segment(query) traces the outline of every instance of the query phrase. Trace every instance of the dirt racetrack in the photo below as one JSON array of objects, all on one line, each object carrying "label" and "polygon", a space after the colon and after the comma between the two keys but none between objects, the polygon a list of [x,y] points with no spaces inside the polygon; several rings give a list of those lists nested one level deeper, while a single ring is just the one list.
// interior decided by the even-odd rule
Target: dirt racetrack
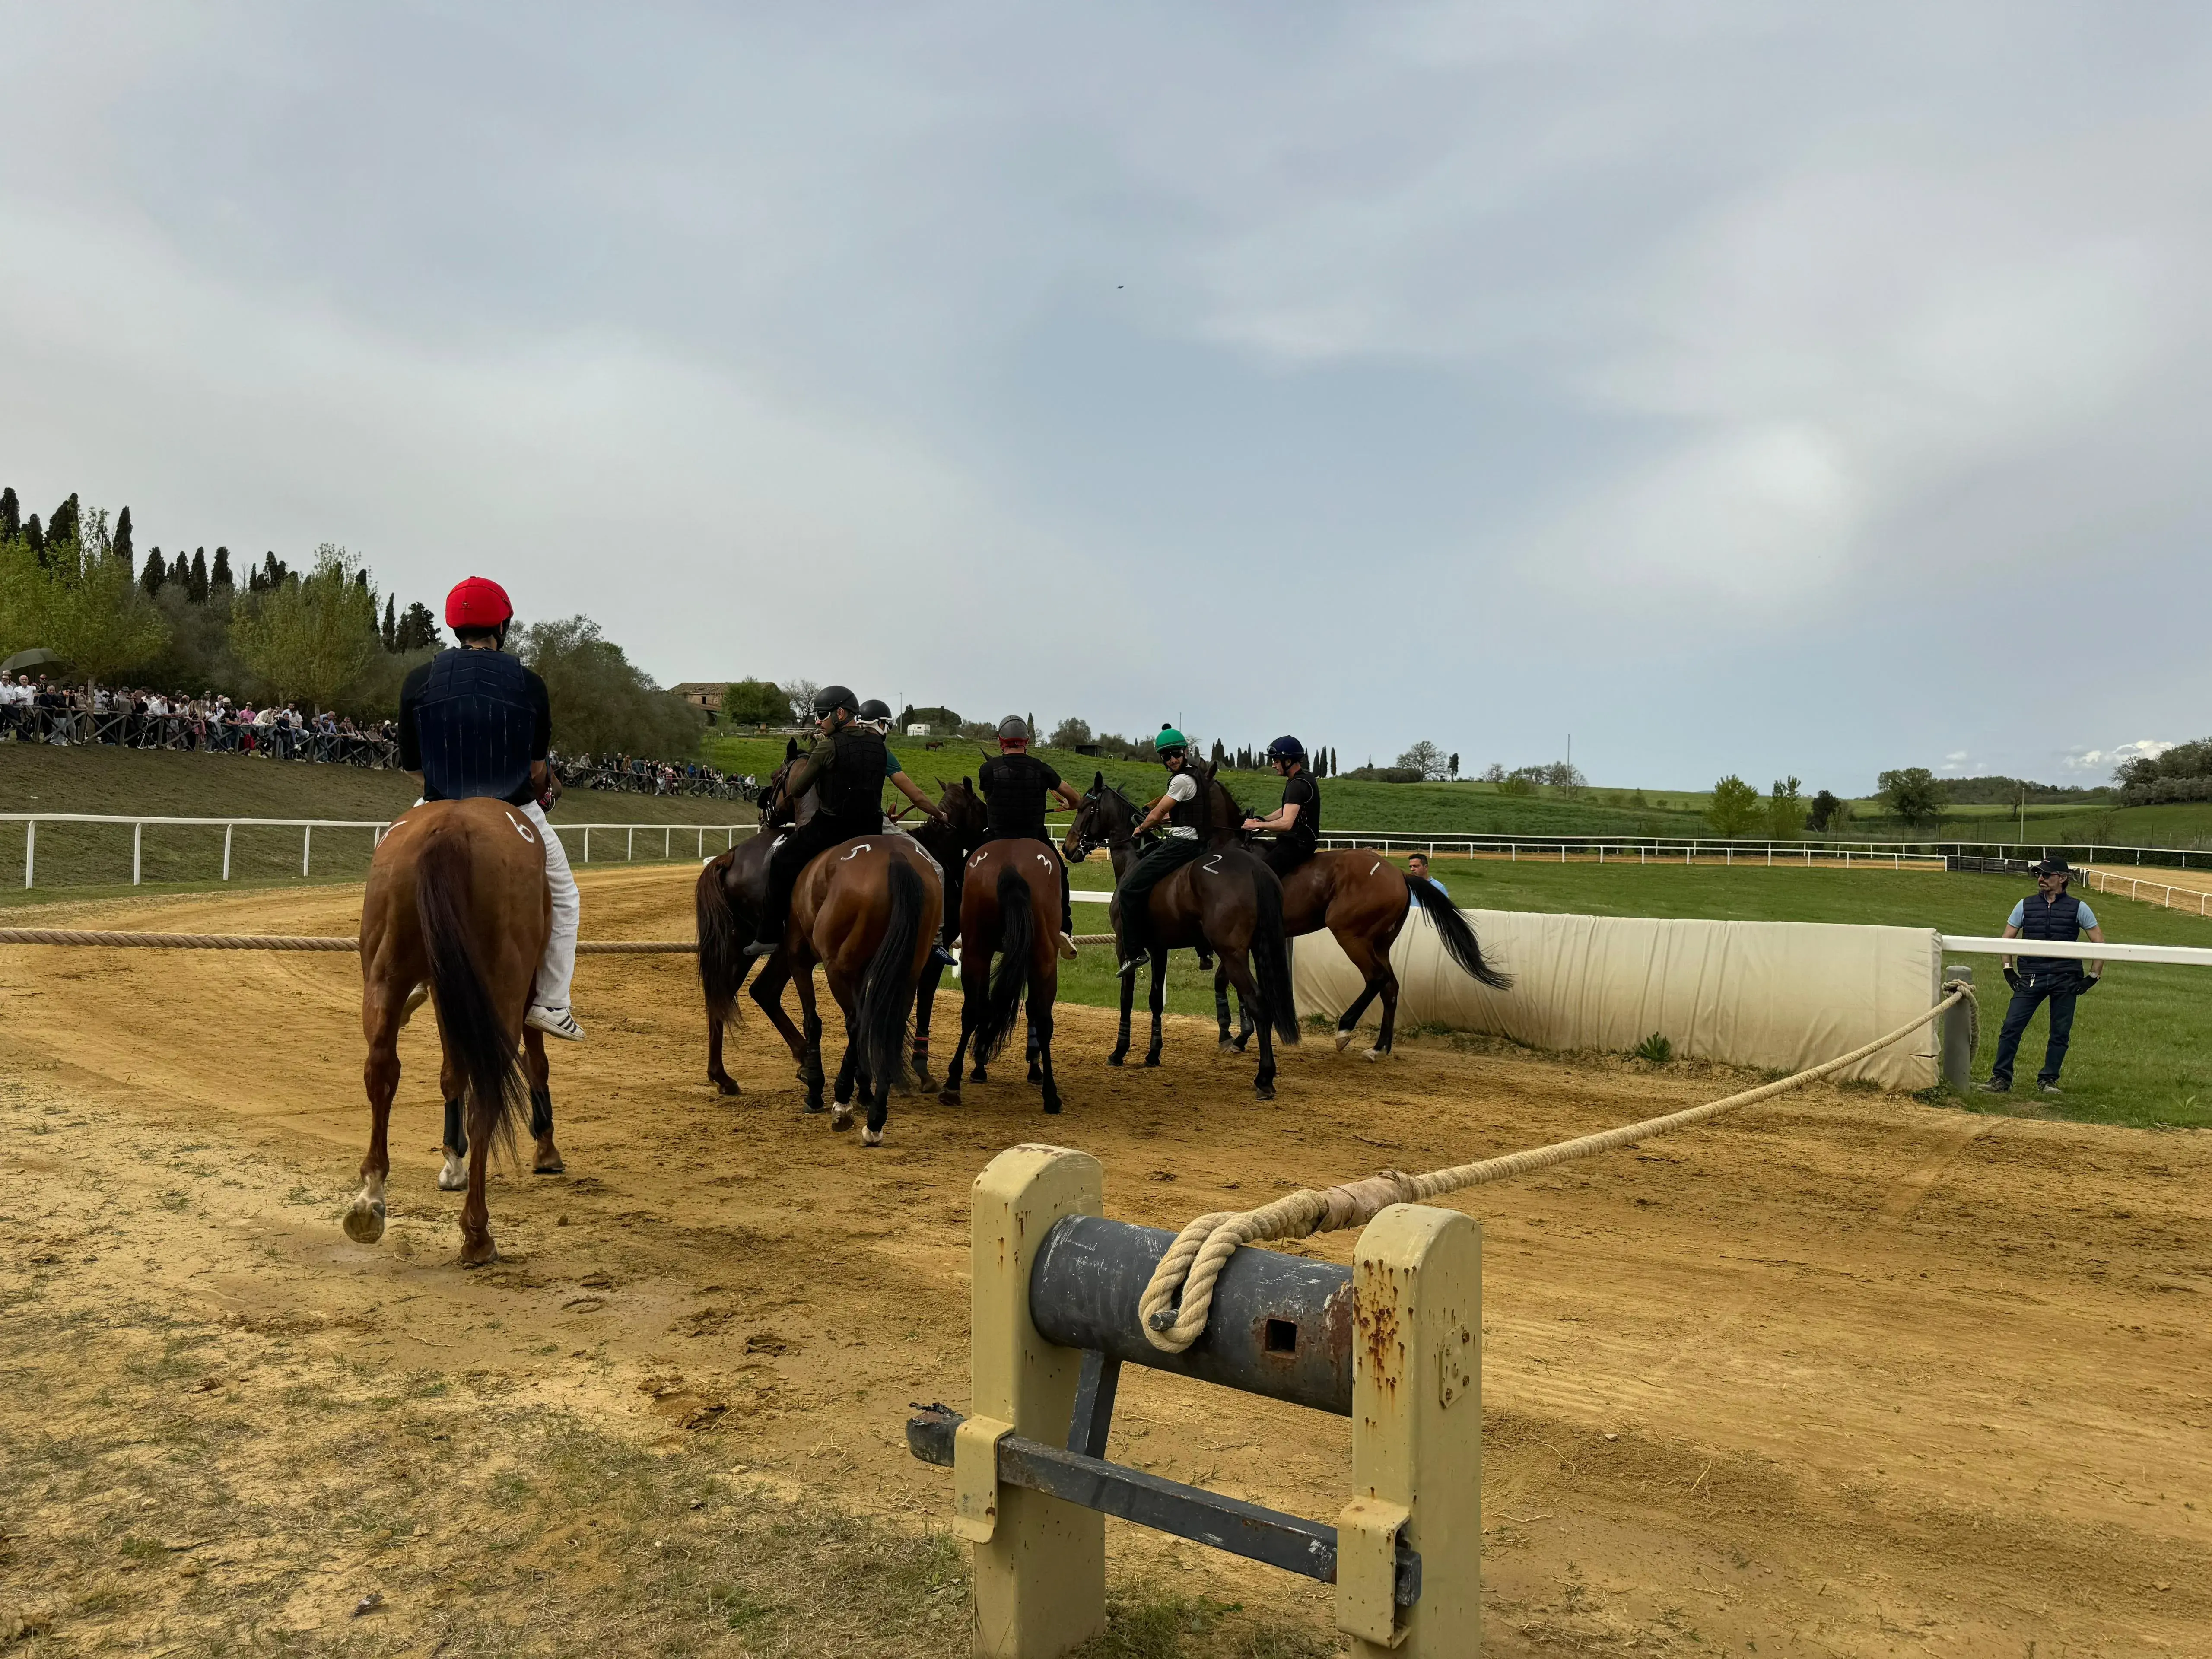
[{"label": "dirt racetrack", "polygon": [[[1050,1139],[1104,1160],[1109,1213],[1161,1224],[1389,1165],[1417,1170],[1539,1143],[1729,1092],[1741,1074],[1418,1040],[1379,1067],[1315,1042],[1287,1054],[1276,1102],[1253,1103],[1249,1060],[1216,1057],[1206,1027],[1177,1022],[1161,1071],[1108,1070],[1109,1015],[1063,1010],[1059,1054],[1067,1114],[1046,1121],[1018,1081],[971,1088],[963,1109],[897,1097],[882,1151],[799,1115],[791,1065],[757,1016],[733,1037],[740,1100],[708,1091],[688,958],[586,958],[576,997],[591,1042],[553,1055],[564,1176],[495,1179],[495,1267],[457,1269],[456,1196],[436,1191],[434,1040],[427,1018],[406,1034],[388,1235],[362,1249],[338,1231],[366,1137],[353,958],[0,950],[0,1642],[32,1652],[768,1651],[773,1617],[706,1587],[712,1632],[676,1607],[610,1637],[575,1595],[614,1596],[750,1516],[706,1492],[623,1532],[657,1458],[738,1474],[774,1501],[854,1512],[910,1537],[946,1514],[950,1475],[910,1461],[901,1432],[909,1400],[966,1404],[966,1188],[1006,1145]],[[1467,1197],[1485,1227],[1486,1648],[1513,1654],[2212,1654],[2212,1139],[1963,1114],[1859,1091],[1815,1089],[1715,1127]],[[1321,1518],[1343,1502],[1348,1427],[1334,1419],[1134,1373],[1125,1382],[1112,1455]],[[1115,1579],[1206,1593],[1325,1632],[1328,1592],[1109,1522]],[[70,906],[82,925],[336,934],[355,927],[357,888]],[[587,938],[688,937],[688,872],[587,872]],[[964,1652],[961,1618],[939,1585],[915,1591],[913,1628],[819,1627],[788,1651]],[[590,1448],[598,1481],[565,1510],[540,1501]],[[556,1417],[569,1439],[516,1447]]]}]

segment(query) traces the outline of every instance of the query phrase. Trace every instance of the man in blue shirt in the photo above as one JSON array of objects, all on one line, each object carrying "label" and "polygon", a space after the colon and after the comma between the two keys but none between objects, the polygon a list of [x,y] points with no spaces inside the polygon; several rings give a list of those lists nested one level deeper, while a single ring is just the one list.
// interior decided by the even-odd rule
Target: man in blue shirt
[{"label": "man in blue shirt", "polygon": [[[2069,958],[2024,957],[2003,961],[2003,973],[2014,994],[2001,1030],[1990,1079],[1978,1087],[1983,1092],[2004,1093],[2011,1088],[2016,1052],[2036,1006],[2049,1000],[2049,1035],[2045,1060],[2039,1074],[2039,1091],[2047,1095],[2059,1094],[2058,1078],[2069,1041],[2076,998],[2098,984],[2104,966]],[[2090,907],[2066,891],[2072,872],[2065,860],[2055,859],[2033,866],[2039,891],[2013,907],[2003,937],[2058,942],[2074,942],[2085,932],[2094,943],[2104,943],[2103,933]]]},{"label": "man in blue shirt", "polygon": [[1449,889],[1440,881],[1430,874],[1430,863],[1427,854],[1415,853],[1409,855],[1407,863],[1407,876],[1409,885],[1408,907],[1413,908],[1417,903],[1410,890],[1411,883],[1424,882],[1449,896]]}]

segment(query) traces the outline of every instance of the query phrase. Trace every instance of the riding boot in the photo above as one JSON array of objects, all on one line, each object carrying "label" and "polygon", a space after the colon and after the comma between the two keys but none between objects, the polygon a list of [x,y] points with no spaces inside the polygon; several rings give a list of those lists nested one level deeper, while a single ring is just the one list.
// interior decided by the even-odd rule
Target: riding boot
[{"label": "riding boot", "polygon": [[1070,879],[1066,865],[1063,860],[1060,864],[1060,878],[1062,902],[1062,925],[1059,937],[1059,950],[1065,958],[1073,960],[1079,954],[1073,936],[1073,918]]}]

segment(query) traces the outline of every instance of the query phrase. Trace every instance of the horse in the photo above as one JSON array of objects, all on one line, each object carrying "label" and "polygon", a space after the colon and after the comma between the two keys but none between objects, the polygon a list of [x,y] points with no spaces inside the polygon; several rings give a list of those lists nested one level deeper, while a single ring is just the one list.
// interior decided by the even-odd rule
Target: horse
[{"label": "horse", "polygon": [[[1272,1099],[1276,1070],[1270,1036],[1294,1046],[1299,1036],[1284,931],[1280,884],[1261,860],[1235,844],[1214,844],[1211,835],[1203,856],[1169,875],[1153,889],[1148,907],[1152,939],[1149,1004],[1152,1027],[1145,1066],[1158,1066],[1161,1054],[1165,966],[1169,950],[1187,945],[1218,953],[1221,970],[1259,1013],[1261,1059],[1254,1085],[1259,1098]],[[1062,846],[1069,862],[1080,862],[1100,844],[1109,848],[1118,885],[1136,858],[1133,831],[1142,811],[1097,773]],[[1121,975],[1119,1037],[1108,1063],[1121,1066],[1130,1047],[1133,974]],[[1109,910],[1118,932],[1121,904],[1118,892]],[[1210,781],[1210,769],[1200,767],[1200,775]]]},{"label": "horse", "polygon": [[[1340,1053],[1352,1042],[1357,1023],[1379,994],[1382,1008],[1380,1033],[1364,1057],[1375,1062],[1393,1052],[1400,984],[1390,959],[1392,948],[1413,907],[1427,913],[1447,953],[1461,969],[1492,989],[1510,989],[1513,980],[1486,963],[1473,927],[1447,895],[1427,884],[1413,882],[1398,866],[1375,853],[1357,848],[1320,851],[1281,879],[1285,933],[1292,938],[1328,928],[1364,980],[1364,990],[1339,1018],[1335,1046]],[[1243,1053],[1255,1024],[1249,1009],[1239,1006],[1239,1030],[1232,1039],[1230,1027],[1229,978],[1217,969],[1214,990],[1221,1049]],[[1246,815],[1223,785],[1209,775],[1206,781],[1213,794],[1212,823],[1242,825]]]},{"label": "horse", "polygon": [[[972,1041],[975,1056],[974,1080],[987,1082],[986,1067],[1012,1031],[1016,1012],[1026,1000],[1030,1081],[1042,1084],[1043,1112],[1057,1115],[1062,1106],[1054,1074],[1051,1046],[1058,979],[1060,906],[1060,869],[1047,842],[1021,837],[984,843],[966,862],[959,909],[963,1000],[960,1036],[938,1100],[945,1105],[959,1105],[963,1066]],[[994,954],[1000,958],[995,976],[990,970]]]},{"label": "horse", "polygon": [[[795,740],[787,743],[785,762],[770,780],[761,799],[780,803],[774,813],[765,812],[757,834],[703,866],[695,888],[697,963],[708,1023],[708,1078],[725,1097],[741,1092],[723,1064],[724,1028],[737,1012],[737,997],[754,964],[743,948],[755,935],[767,891],[767,863],[775,843],[777,828],[811,820],[817,804],[811,789],[793,804],[782,804],[781,786],[799,753]],[[963,805],[957,788],[940,782],[946,822],[927,821],[903,832],[924,847],[940,866],[946,891],[940,938],[949,945],[957,925],[957,884],[963,860],[981,833],[982,805],[969,791]],[[781,995],[792,974],[781,951],[769,957],[750,993],[787,1043],[804,1081],[806,1045],[802,1033],[781,1007]],[[933,957],[926,962],[916,987],[910,1066],[916,1085],[925,1090],[933,1085],[927,1067],[932,1012],[943,969]]]},{"label": "horse", "polygon": [[[460,1217],[463,1266],[477,1267],[496,1259],[485,1194],[486,1165],[495,1145],[509,1145],[526,1091],[536,1173],[557,1174],[564,1167],[556,1146],[543,1037],[523,1024],[535,974],[550,930],[551,902],[538,836],[528,819],[502,801],[480,798],[419,804],[393,823],[375,850],[365,893],[359,942],[363,978],[362,1023],[368,1047],[363,1078],[372,1111],[371,1140],[361,1168],[363,1186],[342,1216],[345,1232],[358,1243],[377,1243],[386,1225],[389,1115],[400,1077],[397,1036],[411,1012],[416,988],[426,983],[436,1008],[442,1052],[446,1159],[438,1183],[447,1191],[467,1188]],[[518,1040],[527,1055],[527,1074],[517,1064]]]}]

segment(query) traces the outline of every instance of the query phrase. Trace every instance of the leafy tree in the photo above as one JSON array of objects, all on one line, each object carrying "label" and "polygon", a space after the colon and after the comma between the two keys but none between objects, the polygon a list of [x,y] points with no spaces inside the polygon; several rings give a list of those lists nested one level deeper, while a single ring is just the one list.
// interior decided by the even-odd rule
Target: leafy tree
[{"label": "leafy tree", "polygon": [[1879,775],[1878,784],[1881,799],[1892,815],[1911,826],[1931,825],[1940,821],[1948,798],[1943,786],[1927,768],[1909,768],[1885,771]]},{"label": "leafy tree", "polygon": [[1448,762],[1449,775],[1455,780],[1459,776],[1460,768],[1460,756],[1456,751],[1450,755]]},{"label": "leafy tree", "polygon": [[404,654],[432,648],[441,643],[436,618],[427,606],[418,601],[412,603],[399,618],[396,633],[395,648],[398,653]]},{"label": "leafy tree", "polygon": [[168,577],[167,562],[159,547],[149,550],[140,580],[143,591],[150,597],[157,593]]},{"label": "leafy tree", "polygon": [[1396,769],[1411,769],[1425,781],[1440,778],[1444,775],[1445,757],[1443,751],[1432,742],[1425,739],[1417,742],[1398,757],[1395,764]]},{"label": "leafy tree", "polygon": [[73,678],[88,683],[109,679],[156,656],[167,643],[169,624],[141,586],[131,561],[116,554],[103,509],[83,514],[72,495],[64,520],[71,532],[67,540],[47,539],[45,550],[46,580],[39,623],[44,644],[67,659]]},{"label": "leafy tree", "polygon": [[304,701],[328,708],[353,684],[380,651],[375,605],[368,589],[354,580],[359,564],[341,547],[327,544],[317,548],[315,566],[302,577],[287,571],[240,606],[231,623],[231,641],[239,658],[278,701]]},{"label": "leafy tree", "polygon": [[12,541],[21,535],[22,527],[20,501],[15,489],[9,486],[0,491],[0,542]]},{"label": "leafy tree", "polygon": [[195,605],[205,605],[210,599],[210,586],[204,547],[195,550],[186,580],[188,599]]},{"label": "leafy tree", "polygon": [[782,684],[781,688],[787,698],[790,720],[802,726],[814,721],[813,702],[816,693],[821,689],[820,684],[809,678],[799,678]]},{"label": "leafy tree", "polygon": [[1729,840],[1746,836],[1759,825],[1763,816],[1761,799],[1754,787],[1732,774],[1720,780],[1714,787],[1705,817],[1716,834]]},{"label": "leafy tree", "polygon": [[112,546],[115,555],[128,562],[135,560],[131,514],[126,504],[118,511],[112,535]]},{"label": "leafy tree", "polygon": [[556,744],[565,751],[634,754],[667,759],[686,758],[696,751],[705,724],[704,712],[675,693],[664,690],[629,660],[620,647],[605,639],[597,623],[580,615],[533,624],[524,629],[517,643],[521,658],[546,681]]},{"label": "leafy tree", "polygon": [[721,712],[724,719],[735,726],[781,726],[790,722],[790,700],[776,684],[753,677],[729,684],[725,690]]},{"label": "leafy tree", "polygon": [[1503,782],[1508,774],[1501,763],[1494,761],[1487,765],[1481,775],[1481,781],[1495,784]]},{"label": "leafy tree", "polygon": [[1087,722],[1077,717],[1071,716],[1063,719],[1054,728],[1048,740],[1051,747],[1072,750],[1093,742],[1092,731]]},{"label": "leafy tree", "polygon": [[1793,775],[1785,781],[1775,781],[1767,805],[1767,835],[1772,840],[1796,840],[1803,835],[1808,809],[1800,794],[1800,780]]},{"label": "leafy tree", "polygon": [[1814,833],[1826,833],[1838,821],[1838,811],[1842,804],[1829,790],[1823,788],[1812,799],[1806,826]]}]

